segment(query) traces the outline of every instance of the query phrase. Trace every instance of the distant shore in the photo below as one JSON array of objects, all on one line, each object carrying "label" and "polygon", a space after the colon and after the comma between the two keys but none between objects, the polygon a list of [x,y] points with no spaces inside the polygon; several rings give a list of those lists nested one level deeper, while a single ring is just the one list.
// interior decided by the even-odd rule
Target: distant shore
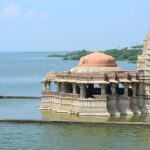
[{"label": "distant shore", "polygon": [[40,99],[42,97],[38,96],[0,96],[0,99]]},{"label": "distant shore", "polygon": [[[109,55],[113,57],[117,60],[122,61],[127,61],[131,63],[136,63],[137,61],[138,55],[141,54],[143,47],[143,45],[136,45],[129,48],[127,47],[120,49],[111,49],[103,51],[100,52],[102,52]],[[59,53],[49,54],[48,57],[59,57],[63,59],[64,60],[78,60],[82,57],[88,54],[92,53],[92,51],[90,51],[83,49],[84,50],[79,50],[71,52],[61,53]]]}]

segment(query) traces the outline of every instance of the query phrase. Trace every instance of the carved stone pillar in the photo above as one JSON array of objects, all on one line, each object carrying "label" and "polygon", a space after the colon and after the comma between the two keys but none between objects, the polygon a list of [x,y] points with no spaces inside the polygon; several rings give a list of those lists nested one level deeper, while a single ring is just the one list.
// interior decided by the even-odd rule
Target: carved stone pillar
[{"label": "carved stone pillar", "polygon": [[143,83],[139,83],[138,90],[138,107],[140,108],[141,112],[142,112],[144,105],[144,100],[143,96],[144,94],[143,90],[144,88]]},{"label": "carved stone pillar", "polygon": [[111,87],[112,95],[112,96],[116,96],[116,84],[113,83]]},{"label": "carved stone pillar", "polygon": [[62,93],[66,93],[66,87],[65,83],[62,83]]},{"label": "carved stone pillar", "polygon": [[58,82],[56,82],[57,89],[57,93],[59,93],[61,89],[60,87],[60,83]]},{"label": "carved stone pillar", "polygon": [[116,116],[120,115],[117,108],[117,103],[116,90],[116,85],[114,82],[111,86],[111,90],[112,94],[108,96],[108,105],[107,103],[109,113],[113,116],[115,116],[118,115]]},{"label": "carved stone pillar", "polygon": [[127,98],[128,96],[128,83],[124,83],[124,97]]},{"label": "carved stone pillar", "polygon": [[136,83],[134,83],[132,84],[133,94],[134,98],[136,95],[136,91],[137,87]]},{"label": "carved stone pillar", "polygon": [[51,82],[49,81],[47,81],[46,84],[46,90],[49,91],[50,91],[50,86]]},{"label": "carved stone pillar", "polygon": [[101,84],[101,95],[104,95],[102,96],[106,95],[106,85],[105,84]]},{"label": "carved stone pillar", "polygon": [[144,88],[143,83],[139,83],[139,95],[144,95],[143,88]]},{"label": "carved stone pillar", "polygon": [[128,85],[129,87],[128,83],[123,83],[124,85],[124,95],[122,96],[118,96],[118,109],[121,115],[133,115],[133,113],[130,106],[130,98],[128,96]]},{"label": "carved stone pillar", "polygon": [[77,87],[76,83],[73,83],[72,88],[73,86],[73,94],[77,94]]},{"label": "carved stone pillar", "polygon": [[59,82],[59,92],[62,92],[62,84],[63,83]]},{"label": "carved stone pillar", "polygon": [[45,80],[43,83],[43,91],[46,91],[47,89],[47,85]]},{"label": "carved stone pillar", "polygon": [[131,99],[131,108],[134,114],[136,115],[141,114],[138,108],[137,99],[136,92],[137,94],[137,84],[136,83],[132,83],[132,89],[133,93]]},{"label": "carved stone pillar", "polygon": [[110,113],[108,111],[108,99],[106,95],[106,84],[100,84],[101,90],[101,94],[99,99],[98,97],[98,101],[99,105],[97,106],[99,110],[99,113],[102,115],[106,116],[110,116]]},{"label": "carved stone pillar", "polygon": [[145,83],[140,82],[139,85],[138,101],[138,104],[139,110],[142,112],[140,113],[145,115],[150,114],[150,105],[149,94],[148,93],[150,92],[146,92],[148,91],[146,90],[150,88],[147,88],[147,84]]},{"label": "carved stone pillar", "polygon": [[80,84],[80,98],[85,98],[86,93],[85,90],[85,85],[84,84]]}]

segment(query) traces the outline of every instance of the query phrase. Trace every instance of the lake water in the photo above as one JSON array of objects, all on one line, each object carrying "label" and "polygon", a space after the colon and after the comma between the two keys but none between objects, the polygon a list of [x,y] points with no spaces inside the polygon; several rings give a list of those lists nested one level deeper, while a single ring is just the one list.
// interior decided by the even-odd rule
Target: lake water
[{"label": "lake water", "polygon": [[5,150],[149,150],[150,148],[150,137],[149,139],[150,128],[146,127],[134,126],[124,126],[106,125],[80,124],[23,124],[10,124],[0,123],[0,149]]},{"label": "lake water", "polygon": [[[140,150],[150,150],[150,137],[149,139],[150,128],[143,126],[112,125],[90,124],[83,123],[81,124],[54,123],[50,124],[30,124],[4,123],[0,123],[0,149],[4,150],[9,149],[13,150],[14,149],[22,150],[24,149],[39,150],[43,149],[44,150],[50,149],[59,150],[92,150],[118,150],[122,149],[127,150],[133,149]],[[46,73],[53,70],[58,71],[68,70],[78,64],[78,61],[65,61],[60,58],[50,58],[46,57],[49,53],[0,53],[0,95],[36,96],[40,96],[42,87],[40,83]],[[101,121],[137,121],[136,117],[105,118],[97,117],[93,118],[87,117],[78,117],[73,115],[65,114],[57,114],[53,112],[45,111],[41,111],[37,109],[40,104],[40,100],[36,100],[12,99],[2,99],[0,102],[0,119],[27,119],[44,120],[83,121]],[[117,62],[119,66],[123,67],[127,70],[136,70],[136,65],[125,62]],[[150,117],[141,117],[139,121],[149,122]]]}]

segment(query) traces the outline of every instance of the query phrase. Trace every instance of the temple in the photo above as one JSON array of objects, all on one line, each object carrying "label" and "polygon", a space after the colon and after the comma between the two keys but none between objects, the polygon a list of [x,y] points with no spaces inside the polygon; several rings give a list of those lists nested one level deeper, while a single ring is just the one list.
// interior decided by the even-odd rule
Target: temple
[{"label": "temple", "polygon": [[[40,109],[56,111],[56,112],[71,113],[78,115],[97,115],[101,116],[132,115],[150,114],[150,31],[144,43],[143,53],[139,56],[137,64],[137,71],[127,71],[117,66],[116,61],[113,57],[100,52],[95,52],[85,56],[81,58],[79,64],[75,67],[68,71],[64,72],[50,72],[47,74],[42,82],[44,86],[40,108]],[[51,87],[53,82],[56,86],[56,90],[52,92]]]}]

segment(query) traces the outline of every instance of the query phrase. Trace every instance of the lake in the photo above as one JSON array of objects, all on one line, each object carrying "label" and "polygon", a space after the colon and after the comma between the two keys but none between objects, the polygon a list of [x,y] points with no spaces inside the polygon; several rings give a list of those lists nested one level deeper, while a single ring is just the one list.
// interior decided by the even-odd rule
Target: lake
[{"label": "lake", "polygon": [[[97,150],[118,150],[122,149],[127,150],[134,149],[139,150],[143,149],[145,150],[149,150],[150,144],[150,137],[149,139],[150,128],[146,126],[113,125],[107,124],[97,124],[79,123],[75,124],[71,123],[59,123],[43,124],[5,123],[0,123],[0,149],[16,149],[21,150],[25,149],[39,150],[43,149],[44,150],[50,149],[59,150],[92,150],[90,149]],[[61,60],[61,58],[47,58],[48,53],[33,53],[29,52],[23,53],[13,52],[15,53],[8,53],[4,52],[0,54],[0,95],[23,96],[40,96],[42,88],[41,82],[47,72],[52,71],[59,71],[68,70],[78,64],[78,61],[69,61]],[[37,108],[40,104],[40,99],[27,99],[29,100],[21,99],[2,99],[0,102],[0,119],[25,119],[44,120],[83,121],[106,121],[110,122],[113,121],[133,121],[149,122],[150,118],[148,117],[142,117],[140,118],[132,117],[106,118],[98,117],[93,118],[89,117],[78,117],[73,115],[65,114],[58,114],[53,112],[47,111],[41,111]],[[136,70],[136,66],[137,65],[119,61],[117,64],[127,70]]]}]

